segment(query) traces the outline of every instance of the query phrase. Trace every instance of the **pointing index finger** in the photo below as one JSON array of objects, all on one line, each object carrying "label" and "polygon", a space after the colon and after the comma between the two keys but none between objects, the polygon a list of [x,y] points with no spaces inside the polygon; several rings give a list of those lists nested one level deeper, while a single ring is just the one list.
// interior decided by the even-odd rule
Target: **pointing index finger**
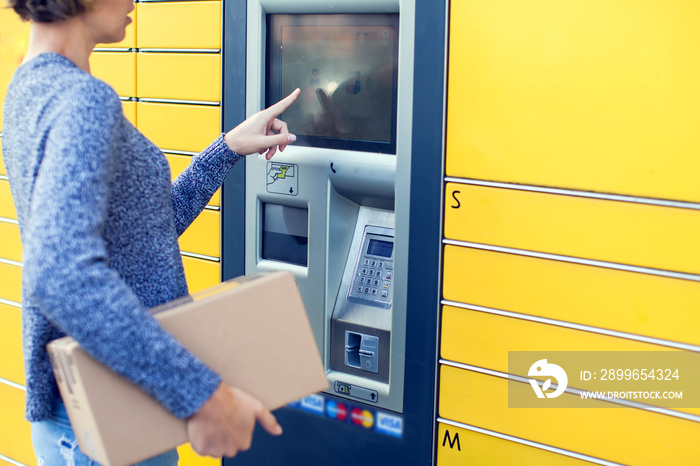
[{"label": "pointing index finger", "polygon": [[289,95],[275,104],[267,108],[264,112],[273,118],[275,118],[284,112],[288,108],[290,107],[292,103],[296,100],[300,93],[300,89],[297,88]]}]

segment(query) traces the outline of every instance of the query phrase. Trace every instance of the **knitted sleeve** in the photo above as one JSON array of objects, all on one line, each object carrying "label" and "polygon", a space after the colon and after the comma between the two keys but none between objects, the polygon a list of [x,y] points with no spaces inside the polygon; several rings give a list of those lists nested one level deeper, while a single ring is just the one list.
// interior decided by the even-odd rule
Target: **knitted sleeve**
[{"label": "knitted sleeve", "polygon": [[173,201],[173,209],[175,214],[177,234],[181,235],[205,207],[215,192],[223,183],[226,176],[235,163],[243,157],[232,151],[225,142],[222,133],[212,144],[199,154],[193,157],[191,163],[174,181],[172,185]]},{"label": "knitted sleeve", "polygon": [[189,417],[208,399],[220,383],[220,378],[161,328],[118,274],[108,266],[107,248],[102,235],[108,210],[110,190],[109,180],[113,177],[119,128],[123,118],[120,101],[111,88],[95,79],[80,85],[57,121],[53,122],[45,137],[46,147],[30,202],[30,220],[25,226],[23,289],[32,295],[28,297],[56,327],[76,339],[89,354],[140,386],[157,399],[172,413],[181,418]]}]

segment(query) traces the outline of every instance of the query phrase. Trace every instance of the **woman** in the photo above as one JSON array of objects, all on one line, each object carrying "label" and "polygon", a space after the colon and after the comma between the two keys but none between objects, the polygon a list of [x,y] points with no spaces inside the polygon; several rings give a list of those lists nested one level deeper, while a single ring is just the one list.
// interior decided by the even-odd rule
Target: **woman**
[{"label": "woman", "polygon": [[[177,238],[199,214],[235,162],[244,154],[265,153],[268,159],[296,139],[277,118],[298,97],[298,90],[276,105],[253,116],[203,150],[171,187],[169,168],[164,155],[125,119],[116,93],[107,85],[89,74],[89,55],[96,44],[122,41],[134,6],[132,0],[9,0],[14,10],[31,24],[30,46],[24,61],[11,81],[4,106],[3,153],[18,218],[24,250],[22,295],[27,419],[32,423],[32,437],[39,464],[94,464],[80,452],[60,399],[45,348],[48,341],[71,334],[90,354],[152,394],[173,414],[187,420],[187,432],[193,448],[203,455],[230,456],[249,448],[256,419],[270,434],[282,434],[275,418],[256,398],[222,383],[220,378],[159,327],[146,309],[188,294]],[[176,450],[143,463],[151,466],[177,464]]]}]

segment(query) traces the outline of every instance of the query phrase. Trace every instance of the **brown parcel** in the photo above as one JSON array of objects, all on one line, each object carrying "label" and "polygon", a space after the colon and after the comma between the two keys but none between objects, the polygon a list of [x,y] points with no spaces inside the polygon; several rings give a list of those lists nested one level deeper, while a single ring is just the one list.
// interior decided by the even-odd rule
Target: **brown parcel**
[{"label": "brown parcel", "polygon": [[[271,410],[310,393],[327,389],[327,379],[294,277],[287,271],[231,280],[185,298],[154,308],[155,318],[189,350],[223,377],[227,384],[238,387],[256,396]],[[176,418],[145,392],[87,355],[72,338],[66,337],[50,343],[48,347],[56,378],[81,450],[104,466],[125,466],[159,454],[186,442],[185,421]]]}]

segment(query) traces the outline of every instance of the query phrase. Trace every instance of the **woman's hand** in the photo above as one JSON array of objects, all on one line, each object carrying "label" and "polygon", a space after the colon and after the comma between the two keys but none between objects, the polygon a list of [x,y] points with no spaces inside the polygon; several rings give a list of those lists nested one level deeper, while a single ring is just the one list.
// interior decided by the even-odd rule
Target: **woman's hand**
[{"label": "woman's hand", "polygon": [[296,136],[288,132],[287,124],[276,117],[282,113],[296,100],[300,93],[300,89],[296,89],[289,96],[268,108],[256,113],[227,133],[224,137],[225,141],[229,148],[240,155],[247,155],[255,153],[265,154],[267,161],[271,159],[278,149],[282,152],[288,144],[296,141]]},{"label": "woman's hand", "polygon": [[192,416],[187,421],[187,435],[193,449],[201,455],[217,457],[233,457],[240,451],[244,451],[250,448],[256,421],[269,433],[273,435],[280,435],[282,430],[273,414],[256,398],[239,389],[230,387],[222,383],[207,402]]}]

